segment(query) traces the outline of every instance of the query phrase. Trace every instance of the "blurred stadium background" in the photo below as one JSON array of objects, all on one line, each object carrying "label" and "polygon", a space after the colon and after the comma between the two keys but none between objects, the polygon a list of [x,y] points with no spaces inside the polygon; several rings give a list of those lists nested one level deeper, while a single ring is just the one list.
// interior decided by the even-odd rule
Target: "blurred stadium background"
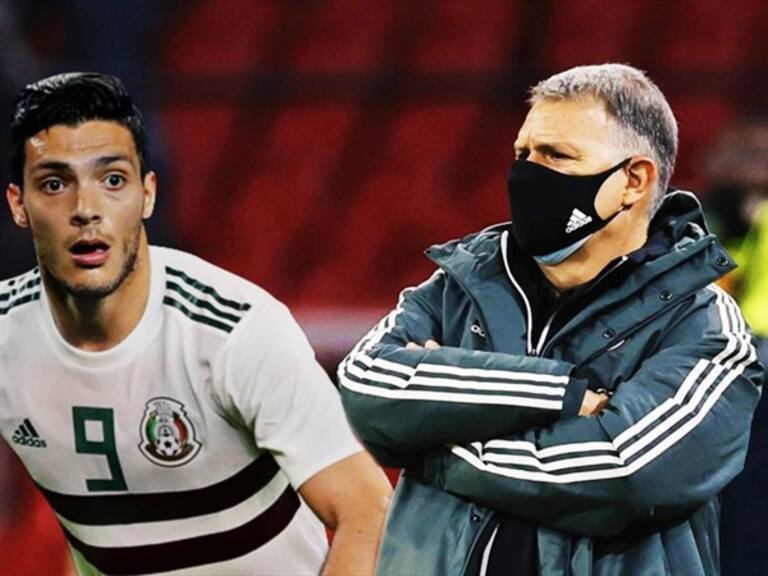
[{"label": "blurred stadium background", "polygon": [[[618,60],[645,69],[667,95],[681,126],[680,153],[674,185],[699,191],[705,200],[718,177],[713,159],[719,138],[736,120],[766,115],[768,108],[768,3],[763,1],[673,0],[327,0],[199,0],[163,2],[148,0],[0,0],[0,108],[7,119],[12,98],[25,84],[46,75],[69,70],[98,70],[121,76],[149,121],[152,162],[160,177],[161,206],[149,227],[152,242],[186,249],[260,284],[293,308],[328,370],[395,301],[400,289],[428,276],[432,266],[420,252],[432,243],[460,236],[507,218],[505,180],[516,132],[525,114],[526,88],[547,75],[574,65]],[[66,574],[59,531],[5,448],[0,445],[0,574]],[[754,510],[753,520],[726,521],[724,566],[729,574],[768,574],[754,539],[766,526],[766,500],[742,489],[736,499]],[[0,216],[0,277],[7,277],[34,265],[29,239]],[[7,183],[7,157],[2,158],[0,174]],[[7,137],[7,121],[1,122],[0,136]]]}]

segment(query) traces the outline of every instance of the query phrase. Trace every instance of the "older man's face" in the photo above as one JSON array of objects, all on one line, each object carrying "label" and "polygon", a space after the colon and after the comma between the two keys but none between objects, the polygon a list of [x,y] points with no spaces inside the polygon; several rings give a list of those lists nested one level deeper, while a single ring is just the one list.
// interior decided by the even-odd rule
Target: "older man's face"
[{"label": "older man's face", "polygon": [[[537,103],[530,110],[518,134],[515,144],[515,158],[538,163],[560,172],[575,175],[589,175],[599,173],[615,165],[625,158],[616,148],[616,126],[603,104],[589,96],[575,100],[544,100]],[[596,212],[604,219],[615,212],[619,204],[622,186],[626,179],[624,172],[620,170],[610,176],[601,188],[595,203]]]}]

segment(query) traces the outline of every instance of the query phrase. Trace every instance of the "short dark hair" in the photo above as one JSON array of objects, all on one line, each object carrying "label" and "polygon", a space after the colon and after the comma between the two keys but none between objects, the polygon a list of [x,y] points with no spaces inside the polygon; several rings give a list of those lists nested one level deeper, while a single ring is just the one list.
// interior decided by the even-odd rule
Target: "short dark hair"
[{"label": "short dark hair", "polygon": [[55,75],[26,86],[18,95],[13,106],[13,114],[10,125],[10,165],[12,182],[22,185],[25,159],[25,144],[28,139],[43,130],[55,125],[75,126],[89,120],[100,120],[113,121],[127,128],[132,134],[139,159],[142,176],[146,174],[147,153],[146,128],[142,114],[133,103],[120,79],[114,76],[98,73],[71,72]]}]

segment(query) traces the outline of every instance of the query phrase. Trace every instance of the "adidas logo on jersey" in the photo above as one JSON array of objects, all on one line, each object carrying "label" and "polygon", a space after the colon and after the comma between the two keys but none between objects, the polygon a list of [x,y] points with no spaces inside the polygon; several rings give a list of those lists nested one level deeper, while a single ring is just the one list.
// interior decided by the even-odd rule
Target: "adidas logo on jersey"
[{"label": "adidas logo on jersey", "polygon": [[589,223],[593,220],[592,217],[587,215],[578,209],[578,208],[574,208],[570,216],[565,232],[570,233],[580,228]]},{"label": "adidas logo on jersey", "polygon": [[46,448],[47,444],[44,439],[41,438],[28,418],[23,420],[22,424],[16,429],[12,437],[12,441],[17,444],[24,446],[42,448]]}]

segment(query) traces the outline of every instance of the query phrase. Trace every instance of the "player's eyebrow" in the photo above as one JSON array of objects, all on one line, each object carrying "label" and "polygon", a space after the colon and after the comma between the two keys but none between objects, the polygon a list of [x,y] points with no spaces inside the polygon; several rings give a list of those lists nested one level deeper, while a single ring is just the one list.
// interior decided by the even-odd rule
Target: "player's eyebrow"
[{"label": "player's eyebrow", "polygon": [[109,156],[102,156],[96,159],[94,163],[96,167],[102,167],[114,163],[123,161],[131,164],[131,158],[126,155],[111,155]]},{"label": "player's eyebrow", "polygon": [[41,163],[33,167],[32,173],[48,170],[48,171],[65,172],[72,172],[73,170],[70,164],[60,161],[53,160],[49,160]]}]

